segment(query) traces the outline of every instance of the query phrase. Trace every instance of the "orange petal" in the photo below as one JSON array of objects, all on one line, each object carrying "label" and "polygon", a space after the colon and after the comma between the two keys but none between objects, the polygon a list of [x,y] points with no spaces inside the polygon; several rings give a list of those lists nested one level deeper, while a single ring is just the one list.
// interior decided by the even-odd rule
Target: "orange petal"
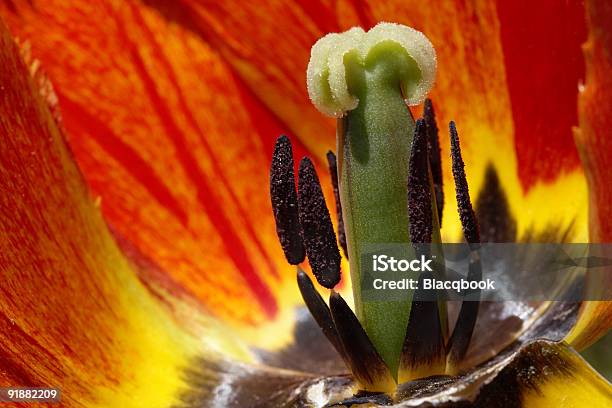
[{"label": "orange petal", "polygon": [[[33,55],[40,60],[58,92],[60,106],[72,149],[89,185],[100,198],[103,213],[120,240],[130,246],[130,254],[168,272],[170,280],[196,297],[214,314],[236,321],[255,323],[275,316],[282,302],[293,302],[298,289],[287,292],[284,300],[276,297],[284,285],[294,286],[294,269],[288,267],[274,233],[274,225],[268,194],[268,168],[275,138],[287,128],[256,100],[252,92],[211,45],[185,27],[167,21],[157,11],[133,2],[121,5],[112,2],[53,1],[31,7],[23,4],[3,13],[16,36],[31,41]],[[298,143],[298,156],[305,153]]]},{"label": "orange petal", "polygon": [[[586,5],[589,36],[583,47],[586,62],[587,76],[578,98],[580,111],[580,126],[575,132],[576,139],[586,171],[590,196],[590,238],[592,242],[612,242],[612,189],[610,189],[610,155],[612,151],[612,141],[609,136],[612,125],[612,40],[609,28],[609,22],[612,18],[612,6],[607,2],[588,1]],[[566,340],[579,349],[586,348],[612,328],[612,300],[599,302],[584,302],[575,327]],[[608,282],[589,282],[593,291],[612,286],[612,279],[608,273]]]},{"label": "orange petal", "polygon": [[[167,308],[161,306],[142,285],[114,242],[98,209],[91,198],[79,171],[50,110],[54,95],[34,65],[27,67],[4,24],[0,24],[0,139],[0,284],[0,386],[44,386],[61,388],[64,406],[164,406],[176,402],[179,388],[184,386],[182,368],[198,348],[195,338],[175,323]],[[34,82],[27,68],[36,74]]]},{"label": "orange petal", "polygon": [[609,187],[610,173],[609,157],[612,150],[612,140],[609,135],[612,124],[612,39],[609,28],[608,19],[612,17],[612,7],[608,4],[590,0],[587,4],[587,14],[589,26],[589,37],[583,47],[586,62],[587,74],[585,83],[581,88],[579,95],[580,126],[576,133],[576,142],[580,150],[588,178],[591,200],[590,232],[592,242],[610,242],[612,238],[612,191]]}]

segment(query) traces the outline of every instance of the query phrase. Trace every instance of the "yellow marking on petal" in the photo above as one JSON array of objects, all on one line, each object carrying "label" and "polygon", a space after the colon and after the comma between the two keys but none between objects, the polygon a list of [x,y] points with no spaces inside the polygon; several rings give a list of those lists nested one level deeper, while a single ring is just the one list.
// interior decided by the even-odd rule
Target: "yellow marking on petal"
[{"label": "yellow marking on petal", "polygon": [[[516,172],[515,170],[514,157],[500,157],[493,162],[498,171],[502,186],[507,196],[510,209],[517,222],[517,230],[519,237],[529,231],[536,232],[541,232],[551,227],[560,227],[561,233],[566,228],[572,228],[569,238],[572,242],[583,243],[588,242],[588,189],[585,177],[581,169],[561,175],[553,182],[540,182],[531,188],[525,196]],[[455,215],[457,210],[453,187],[446,184],[445,197],[449,198],[445,203],[445,214],[442,232],[445,240],[456,241],[461,235],[461,226],[459,220]],[[466,168],[472,201],[475,201],[484,180],[484,166],[479,165],[485,162],[480,160],[476,169],[466,161]]]},{"label": "yellow marking on petal", "polygon": [[560,375],[543,379],[543,384],[539,385],[537,390],[528,391],[523,394],[523,408],[573,408],[584,407],[589,408],[609,406],[612,400],[612,386],[583,360],[573,353],[568,351],[563,353],[565,358],[569,357],[569,361],[573,366],[573,370],[569,376]]},{"label": "yellow marking on petal", "polygon": [[562,175],[553,183],[539,183],[531,188],[518,207],[517,217],[519,233],[523,233],[532,228],[536,231],[541,231],[552,226],[559,226],[563,228],[572,227],[571,242],[588,243],[588,190],[585,178],[581,168],[573,172]]},{"label": "yellow marking on petal", "polygon": [[164,311],[143,297],[137,307],[128,308],[128,318],[132,323],[133,332],[116,331],[116,341],[124,343],[127,349],[123,351],[124,355],[122,372],[129,373],[128,380],[122,382],[118,389],[99,387],[94,391],[97,396],[95,405],[100,407],[119,406],[127,408],[148,407],[166,407],[179,402],[178,397],[182,391],[187,389],[183,372],[198,349],[195,339],[187,336],[175,323],[164,317]]},{"label": "yellow marking on petal", "polygon": [[238,336],[248,342],[250,346],[267,350],[276,350],[281,349],[293,342],[294,327],[296,322],[296,307],[303,304],[295,279],[288,279],[280,283],[276,293],[279,306],[279,312],[275,318],[259,325],[255,327],[253,326],[237,325],[233,328]]},{"label": "yellow marking on petal", "polygon": [[[109,372],[119,374],[117,387],[108,383],[100,384],[99,377],[109,367],[100,367],[100,373],[83,373],[83,379],[89,379],[92,396],[87,406],[102,407],[116,406],[124,408],[157,407],[168,407],[180,402],[178,398],[187,387],[184,371],[193,360],[208,353],[249,362],[250,354],[225,331],[221,323],[206,316],[199,311],[169,294],[164,295],[173,307],[168,308],[151,296],[151,292],[143,286],[126,260],[119,251],[112,239],[102,227],[102,218],[99,212],[93,217],[94,225],[99,223],[101,235],[99,250],[107,256],[106,261],[115,268],[115,279],[103,282],[116,297],[108,300],[113,303],[113,309],[118,315],[107,351],[112,354],[113,366]],[[78,372],[83,369],[70,360],[64,360],[70,371]],[[182,315],[189,315],[189,324],[183,319]],[[85,212],[89,204],[83,204]]]},{"label": "yellow marking on petal", "polygon": [[124,373],[117,388],[108,385],[92,386],[93,397],[91,406],[98,407],[119,406],[123,408],[158,407],[167,407],[179,403],[179,398],[183,391],[187,391],[188,385],[185,381],[185,371],[193,361],[206,355],[229,358],[246,362],[254,361],[246,346],[233,336],[224,323],[203,314],[192,306],[168,295],[166,300],[172,304],[172,315],[168,309],[151,297],[151,293],[138,281],[129,266],[117,252],[110,241],[108,251],[118,256],[111,263],[118,266],[118,283],[122,289],[116,292],[119,299],[116,309],[123,313],[113,333],[113,345],[109,352],[120,353],[121,367],[113,367],[113,372]]},{"label": "yellow marking on petal", "polygon": [[445,357],[437,361],[424,363],[416,367],[402,367],[400,363],[400,368],[398,372],[398,383],[400,384],[414,380],[442,374],[446,373],[446,362]]},{"label": "yellow marking on petal", "polygon": [[[279,350],[295,343],[294,332],[297,308],[305,307],[294,277],[280,283],[276,293],[279,306],[279,312],[276,318],[256,326],[236,325],[231,327],[236,336],[250,346],[270,351]],[[345,297],[347,303],[354,311],[354,303],[351,295],[352,291],[351,282],[349,278],[349,264],[344,256],[341,262],[342,282],[334,289]],[[327,303],[330,291],[315,282],[315,286]],[[240,361],[252,361],[252,356],[246,359],[243,354]],[[309,268],[304,268],[309,271]]]}]

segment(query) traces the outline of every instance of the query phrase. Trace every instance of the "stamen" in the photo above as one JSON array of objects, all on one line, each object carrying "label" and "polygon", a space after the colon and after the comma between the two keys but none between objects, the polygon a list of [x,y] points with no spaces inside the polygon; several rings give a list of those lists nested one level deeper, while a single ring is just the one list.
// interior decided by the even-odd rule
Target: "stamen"
[{"label": "stamen", "polygon": [[[445,354],[444,343],[437,301],[424,301],[423,280],[433,278],[432,273],[424,273],[420,276],[419,289],[415,291],[400,360],[399,381],[403,382],[439,373],[444,371],[444,360]],[[431,190],[429,174],[428,137],[424,119],[418,119],[416,125],[412,145],[409,166],[408,201],[409,213],[410,237],[418,256],[422,254],[427,255],[431,252],[427,245],[418,245],[418,243],[430,244],[432,240],[432,213]]]},{"label": "stamen", "polygon": [[427,98],[424,103],[424,111],[423,116],[426,126],[429,151],[429,159],[435,194],[438,213],[439,225],[442,226],[442,218],[444,202],[442,171],[441,160],[441,151],[439,142],[438,131],[435,115],[431,99]]},{"label": "stamen", "polygon": [[341,296],[337,292],[333,291],[330,297],[330,307],[334,322],[346,353],[347,359],[347,363],[350,367],[352,373],[363,389],[367,391],[392,391],[395,387],[395,383],[386,365],[374,347],[357,318]]},{"label": "stamen", "polygon": [[509,242],[515,242],[517,234],[517,225],[516,220],[511,213],[506,195],[502,188],[497,172],[493,164],[489,163],[486,168],[484,184],[476,202],[476,214],[480,230],[481,242],[496,242],[500,243]]},{"label": "stamen", "polygon": [[337,162],[335,154],[332,151],[328,151],[327,158],[333,189],[336,207],[338,239],[339,243],[342,248],[345,255],[348,260],[348,255],[347,244],[344,226],[341,203],[339,193],[338,173],[337,168]]},{"label": "stamen", "polygon": [[469,243],[480,243],[478,224],[472,206],[470,198],[469,191],[464,169],[464,163],[461,154],[458,136],[455,124],[452,120],[449,125],[450,132],[451,146],[452,169],[455,183],[456,196],[459,215],[465,239]]},{"label": "stamen", "polygon": [[412,144],[409,164],[408,185],[408,208],[410,239],[412,243],[430,243],[432,234],[432,209],[429,179],[428,158],[428,149],[426,129],[425,123],[423,119],[418,119],[416,123]]},{"label": "stamen", "polygon": [[[475,216],[470,199],[468,186],[464,169],[464,163],[461,156],[459,141],[455,123],[451,121],[449,127],[450,131],[452,166],[459,214],[465,239],[472,249],[467,280],[482,280],[482,269],[480,257],[477,251],[480,241],[478,223]],[[447,359],[448,370],[453,374],[456,366],[466,355],[476,322],[478,313],[480,292],[476,292],[470,295],[473,299],[463,300],[456,324],[447,346],[449,353]]]},{"label": "stamen", "polygon": [[298,269],[297,278],[297,283],[303,299],[308,309],[326,337],[340,354],[344,358],[345,353],[330,311],[327,305],[321,296],[316,290],[311,280],[305,272]]},{"label": "stamen", "polygon": [[308,258],[314,274],[319,284],[327,288],[332,288],[340,281],[340,256],[331,220],[314,166],[309,158],[305,157],[300,163],[298,181],[299,219],[302,228],[303,238]]},{"label": "stamen", "polygon": [[399,382],[405,382],[418,378],[427,377],[431,375],[443,373],[445,368],[445,358],[446,354],[439,313],[438,302],[422,300],[424,296],[423,283],[424,279],[430,279],[434,276],[430,273],[422,273],[419,280],[419,289],[415,291],[411,309],[409,321],[404,342],[400,361]]},{"label": "stamen", "polygon": [[[461,362],[467,353],[478,315],[479,305],[480,290],[476,290],[470,294],[471,300],[463,300],[461,307],[454,329],[447,346],[448,353],[447,360],[447,371],[451,374],[456,374],[455,370],[458,363]],[[477,251],[473,251],[470,255],[470,260],[467,280],[472,281],[482,279],[482,269],[480,257]]]},{"label": "stamen", "polygon": [[297,195],[295,185],[293,157],[291,143],[288,137],[282,135],[277,139],[273,155],[270,173],[270,192],[273,211],[276,224],[276,228],[277,234],[287,260],[291,264],[299,264],[305,259],[305,253],[298,216],[298,208]]}]

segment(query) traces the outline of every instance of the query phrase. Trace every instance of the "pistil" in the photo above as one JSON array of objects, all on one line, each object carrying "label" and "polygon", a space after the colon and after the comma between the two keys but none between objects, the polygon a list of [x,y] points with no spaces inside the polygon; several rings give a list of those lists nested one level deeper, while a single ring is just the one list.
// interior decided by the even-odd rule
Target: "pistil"
[{"label": "pistil", "polygon": [[[449,336],[446,302],[428,294],[423,285],[425,279],[445,279],[446,273],[440,231],[444,200],[440,148],[433,104],[426,99],[423,118],[415,122],[407,105],[421,103],[432,84],[436,66],[434,49],[422,34],[412,29],[394,24],[382,23],[368,32],[356,27],[344,33],[327,35],[313,46],[307,77],[309,94],[316,107],[325,114],[337,118],[337,157],[330,151],[327,156],[336,205],[339,242],[349,260],[355,308],[355,313],[334,289],[340,280],[340,255],[331,219],[313,163],[307,158],[301,159],[296,193],[290,141],[283,135],[278,139],[272,161],[270,190],[279,239],[289,263],[299,265],[307,255],[314,276],[319,284],[330,290],[329,307],[306,273],[298,266],[297,283],[306,305],[325,336],[339,353],[356,380],[358,391],[391,393],[397,383],[429,376],[456,372],[467,352],[478,314],[478,299],[463,302],[453,333]],[[362,287],[362,274],[372,245],[397,244],[415,258],[436,260],[432,269],[407,272],[419,285],[402,290],[402,296],[371,300],[364,295],[369,288]],[[468,280],[479,280],[482,272],[477,250],[480,240],[477,220],[472,207],[455,125],[450,122],[452,166],[460,219],[465,239],[472,249]]]},{"label": "pistil", "polygon": [[414,121],[406,103],[416,104],[422,101],[432,84],[435,73],[435,53],[431,44],[420,32],[397,24],[381,23],[366,33],[358,27],[341,34],[331,34],[318,41],[313,47],[307,75],[309,95],[318,109],[325,114],[338,117],[337,144],[337,163],[340,197],[356,313],[367,334],[394,376],[396,377],[411,305],[412,291],[405,291],[403,299],[383,301],[365,301],[361,285],[362,259],[368,245],[393,243],[410,245],[407,197],[408,164]]}]

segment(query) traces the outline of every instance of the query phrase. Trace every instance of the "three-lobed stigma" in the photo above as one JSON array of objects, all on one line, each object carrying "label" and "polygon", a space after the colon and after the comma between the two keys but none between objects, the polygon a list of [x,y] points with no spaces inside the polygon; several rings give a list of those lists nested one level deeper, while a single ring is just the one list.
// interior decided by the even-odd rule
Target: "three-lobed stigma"
[{"label": "three-lobed stigma", "polygon": [[389,64],[399,71],[391,74],[397,76],[405,101],[409,105],[416,105],[422,102],[433,85],[436,71],[436,54],[431,42],[420,32],[412,28],[398,24],[382,22],[366,32],[358,26],[342,33],[331,33],[318,40],[312,48],[307,71],[307,87],[310,98],[319,111],[328,116],[341,117],[348,111],[355,109],[360,101],[350,76],[360,76],[359,69],[374,70],[377,62],[385,58],[402,60],[397,65]]}]

